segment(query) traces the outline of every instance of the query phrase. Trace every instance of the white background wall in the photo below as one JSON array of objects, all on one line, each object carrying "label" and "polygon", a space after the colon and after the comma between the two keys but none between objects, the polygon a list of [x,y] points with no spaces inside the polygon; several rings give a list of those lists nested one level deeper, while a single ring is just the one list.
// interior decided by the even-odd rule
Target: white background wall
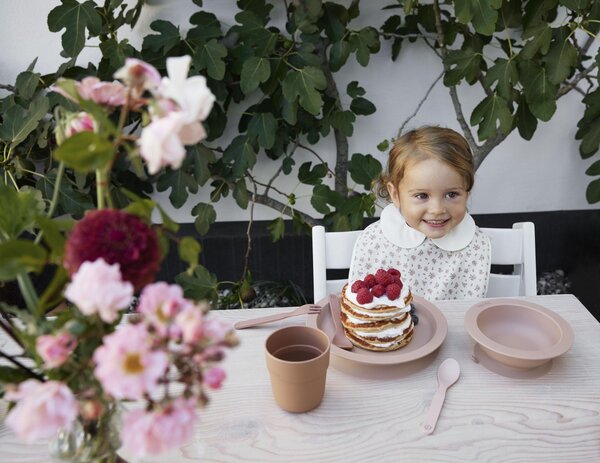
[{"label": "white background wall", "polygon": [[[583,111],[579,93],[573,92],[559,100],[557,112],[549,123],[540,123],[532,141],[525,141],[515,132],[489,155],[477,172],[470,208],[471,213],[494,213],[560,210],[598,209],[598,205],[589,205],[585,199],[585,189],[591,178],[583,173],[594,159],[582,160],[578,153],[578,143],[574,138],[577,123]],[[426,46],[406,43],[397,62],[391,62],[388,43],[384,42],[380,53],[372,57],[368,67],[364,68],[350,61],[335,77],[342,92],[349,81],[357,80],[367,89],[366,97],[376,105],[378,112],[368,117],[359,117],[355,126],[355,134],[350,140],[350,153],[371,153],[385,165],[385,155],[375,148],[380,141],[394,136],[400,126],[414,111],[425,92],[441,71],[441,63]],[[61,2],[54,0],[0,0],[0,84],[13,84],[18,73],[22,71],[37,57],[36,71],[43,73],[53,72],[64,59],[60,57],[60,34],[48,32],[46,19],[50,10]],[[168,19],[186,32],[189,27],[187,20],[197,8],[190,0],[149,0],[136,30],[127,37],[136,48],[140,47],[142,37],[150,32],[149,24],[156,19]],[[440,81],[408,127],[432,123],[459,129],[447,90]],[[235,10],[235,0],[204,0],[205,8],[215,12],[222,21],[232,23]],[[219,221],[246,220],[249,212],[240,210],[231,199],[216,204]],[[362,2],[361,24],[382,25],[380,8],[389,1]],[[168,208],[176,220],[190,220],[189,209],[199,201],[209,201],[207,190],[200,193],[179,211]],[[471,87],[460,88],[460,95],[466,98],[465,112],[468,118],[478,96]],[[317,150],[327,159],[334,161],[334,143],[331,139],[317,145]],[[276,218],[279,213],[257,206],[254,217],[258,220]],[[79,64],[85,65],[89,60],[97,62],[97,49],[91,47],[80,56]],[[311,213],[307,199],[310,191],[299,185],[296,194],[305,198],[297,207]],[[295,184],[293,177],[287,176],[278,184],[287,190]],[[268,179],[270,166],[261,166],[260,172],[263,179]],[[312,159],[307,152],[297,159],[297,165]],[[274,11],[274,17],[281,16],[281,6]]]}]

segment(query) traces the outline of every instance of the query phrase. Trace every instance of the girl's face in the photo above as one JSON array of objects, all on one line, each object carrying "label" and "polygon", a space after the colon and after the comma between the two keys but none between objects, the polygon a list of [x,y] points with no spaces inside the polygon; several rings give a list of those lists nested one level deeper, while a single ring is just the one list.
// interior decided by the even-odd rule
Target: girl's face
[{"label": "girl's face", "polygon": [[399,209],[407,224],[430,238],[441,238],[462,221],[466,213],[466,207],[468,196],[462,176],[449,165],[436,159],[427,159],[409,164],[405,169],[404,176],[397,186],[390,182],[387,186],[392,201]]}]

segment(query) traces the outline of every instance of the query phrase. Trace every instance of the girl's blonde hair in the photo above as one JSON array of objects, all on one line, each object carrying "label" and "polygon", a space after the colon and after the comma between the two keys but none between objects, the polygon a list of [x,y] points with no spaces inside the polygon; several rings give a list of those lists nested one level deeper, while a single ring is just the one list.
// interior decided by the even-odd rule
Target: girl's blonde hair
[{"label": "girl's blonde hair", "polygon": [[464,179],[466,191],[470,192],[474,182],[474,166],[472,153],[468,143],[463,136],[451,129],[434,126],[427,126],[409,131],[396,140],[389,155],[387,168],[380,176],[375,185],[376,194],[384,199],[390,200],[387,184],[391,182],[396,188],[404,176],[407,166],[411,163],[433,158],[443,162],[455,169]]}]

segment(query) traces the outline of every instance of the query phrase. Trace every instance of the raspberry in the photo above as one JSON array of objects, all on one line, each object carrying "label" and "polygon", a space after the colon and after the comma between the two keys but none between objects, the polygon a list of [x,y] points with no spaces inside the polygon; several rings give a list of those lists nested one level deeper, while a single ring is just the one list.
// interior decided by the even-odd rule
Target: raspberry
[{"label": "raspberry", "polygon": [[398,277],[399,279],[401,275],[400,271],[394,268],[389,268],[391,269],[388,269],[387,273],[393,277]]},{"label": "raspberry", "polygon": [[362,288],[366,287],[365,283],[361,280],[358,280],[354,282],[351,287],[351,291],[352,293],[356,293]]},{"label": "raspberry", "polygon": [[371,274],[366,275],[366,276],[363,281],[368,288],[374,287],[376,283],[375,276]]},{"label": "raspberry", "polygon": [[403,286],[403,284],[400,278],[398,277],[393,277],[391,283],[389,284],[398,284],[400,288],[401,290]]},{"label": "raspberry", "polygon": [[401,289],[399,285],[395,283],[392,283],[385,288],[386,290],[387,297],[391,300],[395,300],[396,299],[400,296]]},{"label": "raspberry", "polygon": [[386,286],[390,283],[392,278],[385,270],[382,269],[378,269],[375,275],[375,279],[377,283],[381,285]]},{"label": "raspberry", "polygon": [[372,288],[372,292],[373,296],[378,297],[380,297],[384,295],[386,291],[384,286],[377,284]]},{"label": "raspberry", "polygon": [[357,296],[357,302],[360,304],[364,304],[372,302],[373,298],[373,294],[370,292],[368,288],[362,288],[358,291]]}]

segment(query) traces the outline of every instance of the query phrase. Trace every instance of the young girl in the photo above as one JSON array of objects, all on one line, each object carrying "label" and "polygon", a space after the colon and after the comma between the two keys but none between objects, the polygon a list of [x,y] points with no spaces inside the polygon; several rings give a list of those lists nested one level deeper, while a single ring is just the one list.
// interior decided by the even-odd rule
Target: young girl
[{"label": "young girl", "polygon": [[381,174],[377,187],[378,196],[393,201],[381,213],[380,220],[370,225],[362,232],[355,245],[349,275],[349,281],[361,279],[380,268],[395,268],[400,271],[403,282],[409,285],[413,293],[429,300],[484,297],[487,290],[491,258],[490,239],[480,231],[466,209],[468,196],[474,181],[474,170],[472,154],[467,142],[461,135],[451,129],[436,127],[423,127],[406,133],[396,141],[389,155],[387,171]]}]

